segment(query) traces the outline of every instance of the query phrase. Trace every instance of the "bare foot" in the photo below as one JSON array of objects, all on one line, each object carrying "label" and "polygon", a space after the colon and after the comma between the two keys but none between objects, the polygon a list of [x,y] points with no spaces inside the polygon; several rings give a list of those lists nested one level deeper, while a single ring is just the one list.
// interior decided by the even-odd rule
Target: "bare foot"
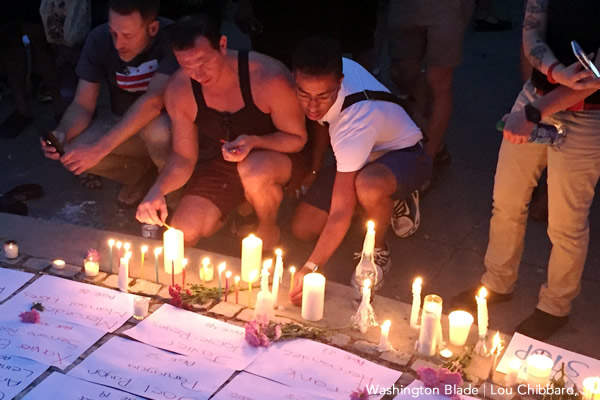
[{"label": "bare foot", "polygon": [[139,182],[135,184],[128,185],[124,185],[118,195],[117,200],[122,208],[131,208],[135,207],[139,204],[146,194],[154,182],[156,177],[156,174],[149,173]]},{"label": "bare foot", "polygon": [[276,225],[265,226],[260,223],[256,231],[256,235],[263,240],[263,251],[270,251],[276,248],[280,243],[280,228]]}]

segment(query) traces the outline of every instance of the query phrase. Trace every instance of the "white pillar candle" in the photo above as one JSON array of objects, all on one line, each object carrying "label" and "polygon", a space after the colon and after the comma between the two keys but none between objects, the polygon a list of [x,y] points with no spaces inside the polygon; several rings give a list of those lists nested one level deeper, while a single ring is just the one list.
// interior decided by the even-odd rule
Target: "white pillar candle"
[{"label": "white pillar candle", "polygon": [[283,269],[282,250],[277,248],[275,252],[276,254],[276,259],[274,272],[273,279],[272,290],[273,300],[276,306],[278,301],[278,297],[279,287],[282,280],[283,274]]},{"label": "white pillar candle", "polygon": [[274,302],[272,294],[270,292],[261,290],[257,295],[256,301],[255,305],[254,320],[261,320],[261,322],[264,318],[267,322],[273,319],[274,315]]},{"label": "white pillar candle", "polygon": [[127,256],[128,252],[124,257],[121,257],[118,275],[118,286],[120,291],[124,292],[128,292],[129,268],[129,259],[131,259]]},{"label": "white pillar candle", "polygon": [[149,299],[145,297],[136,297],[134,300],[134,306],[133,317],[138,320],[141,320],[146,317],[148,313],[149,303]]},{"label": "white pillar candle", "polygon": [[209,257],[204,257],[206,258],[203,258],[201,263],[201,267],[199,271],[199,275],[200,279],[203,283],[207,282],[211,282],[214,278],[214,266],[210,261]]},{"label": "white pillar candle", "polygon": [[476,297],[477,307],[478,323],[478,327],[479,337],[483,338],[487,337],[487,332],[489,320],[487,302],[486,298],[487,296],[487,289],[483,286]]},{"label": "white pillar candle", "polygon": [[421,304],[421,298],[422,280],[420,277],[415,279],[412,286],[412,294],[413,294],[411,311],[410,320],[410,324],[411,328],[419,328],[418,320]]},{"label": "white pillar candle", "polygon": [[379,351],[388,351],[392,349],[392,346],[389,340],[389,334],[391,325],[391,321],[390,320],[386,320],[380,327],[381,329],[380,340],[378,348]]},{"label": "white pillar candle", "polygon": [[376,233],[374,227],[375,229],[375,225],[373,221],[369,220],[367,223],[367,233],[366,233],[364,242],[363,247],[363,252],[365,256],[370,256],[374,251],[375,241],[375,237]]},{"label": "white pillar candle", "polygon": [[535,354],[527,357],[527,383],[533,386],[538,385],[544,387],[547,385],[553,369],[554,363],[552,359],[544,355],[540,354]]},{"label": "white pillar candle", "polygon": [[172,227],[167,229],[163,234],[164,246],[164,269],[167,274],[171,275],[173,270],[175,275],[180,274],[183,268],[182,261],[184,257],[184,236],[183,232]]},{"label": "white pillar candle", "polygon": [[262,247],[263,243],[261,239],[252,234],[242,240],[242,249],[241,272],[241,279],[245,282],[250,282],[250,273],[255,270],[258,276],[262,259]]},{"label": "white pillar candle", "polygon": [[508,370],[506,374],[505,379],[506,386],[511,387],[517,384],[522,366],[521,360],[515,357],[511,359],[508,366]]},{"label": "white pillar candle", "polygon": [[53,268],[54,268],[58,270],[64,269],[65,265],[66,265],[65,261],[60,259],[57,259],[53,261]]},{"label": "white pillar candle", "polygon": [[473,316],[469,313],[465,311],[453,311],[448,315],[449,321],[449,339],[451,344],[457,346],[464,346],[468,338],[469,332],[474,320]]},{"label": "white pillar candle", "polygon": [[417,347],[417,351],[422,355],[431,356],[435,355],[441,339],[441,319],[443,302],[440,296],[434,295],[427,295],[424,300],[423,311],[421,319],[420,333]]},{"label": "white pillar candle", "polygon": [[303,291],[301,315],[304,320],[314,322],[321,320],[323,318],[324,310],[325,291],[326,279],[322,274],[313,272],[305,275],[303,279]]},{"label": "white pillar candle", "polygon": [[97,261],[93,260],[85,260],[84,263],[84,268],[85,276],[88,277],[94,277],[98,275],[99,271],[99,264]]},{"label": "white pillar candle", "polygon": [[584,379],[583,384],[583,396],[585,400],[600,400],[600,377],[589,377]]},{"label": "white pillar candle", "polygon": [[4,243],[4,253],[6,258],[9,259],[14,259],[18,257],[18,252],[19,250],[17,242],[13,240],[9,240]]}]

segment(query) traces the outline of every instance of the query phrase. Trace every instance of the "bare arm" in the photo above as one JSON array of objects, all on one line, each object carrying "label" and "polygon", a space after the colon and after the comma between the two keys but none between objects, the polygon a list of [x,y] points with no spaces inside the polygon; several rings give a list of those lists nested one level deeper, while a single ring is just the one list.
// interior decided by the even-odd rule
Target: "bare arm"
[{"label": "bare arm", "polygon": [[527,3],[523,28],[523,47],[526,55],[533,66],[546,75],[548,70],[552,64],[558,61],[556,57],[546,43],[547,13],[548,4],[549,0],[528,0]]},{"label": "bare arm", "polygon": [[65,142],[68,142],[78,135],[90,125],[95,110],[100,89],[100,84],[87,81],[80,79],[77,87],[76,94],[74,99],[65,112],[55,131],[61,132],[65,134]]}]

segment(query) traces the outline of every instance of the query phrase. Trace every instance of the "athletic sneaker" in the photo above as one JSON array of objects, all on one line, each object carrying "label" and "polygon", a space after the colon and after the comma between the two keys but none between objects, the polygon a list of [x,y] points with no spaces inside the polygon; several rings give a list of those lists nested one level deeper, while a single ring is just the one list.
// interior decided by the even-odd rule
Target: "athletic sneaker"
[{"label": "athletic sneaker", "polygon": [[420,225],[419,193],[420,191],[414,191],[406,200],[395,200],[393,207],[393,212],[391,220],[391,224],[396,236],[403,238],[413,235],[418,229]]},{"label": "athletic sneaker", "polygon": [[[389,252],[389,246],[386,241],[385,248],[375,248],[374,251],[373,257],[377,271],[377,275],[378,279],[374,286],[373,285],[375,291],[379,290],[382,286],[384,281],[384,275],[390,270],[391,266],[391,258]],[[356,273],[353,273],[351,280],[351,285],[359,292],[359,296],[363,296],[360,293],[363,283],[356,280]],[[355,253],[355,259],[360,259],[362,254],[361,252]]]}]

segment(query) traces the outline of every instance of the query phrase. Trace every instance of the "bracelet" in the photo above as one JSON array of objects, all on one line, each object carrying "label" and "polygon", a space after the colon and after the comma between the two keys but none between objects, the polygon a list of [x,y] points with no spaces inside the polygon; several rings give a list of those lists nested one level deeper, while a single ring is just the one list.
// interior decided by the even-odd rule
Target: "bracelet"
[{"label": "bracelet", "polygon": [[318,268],[318,267],[315,263],[308,261],[304,264],[303,268],[307,268],[311,270],[312,272],[316,272]]},{"label": "bracelet", "polygon": [[554,84],[558,84],[558,82],[553,78],[552,73],[555,67],[561,64],[560,61],[557,61],[551,65],[548,70],[547,75],[547,79],[549,83]]}]

